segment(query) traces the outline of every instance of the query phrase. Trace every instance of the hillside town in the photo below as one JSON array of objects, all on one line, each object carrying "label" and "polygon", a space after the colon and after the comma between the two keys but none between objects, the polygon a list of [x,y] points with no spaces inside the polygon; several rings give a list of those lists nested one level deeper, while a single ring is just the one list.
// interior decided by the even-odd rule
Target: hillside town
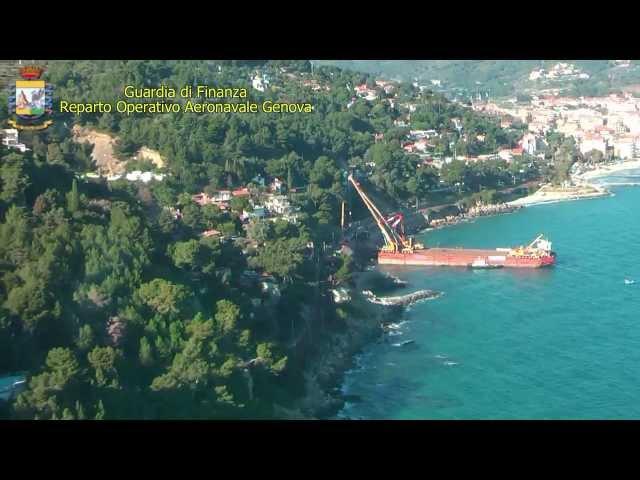
[{"label": "hillside town", "polygon": [[477,103],[473,105],[474,110],[494,114],[500,116],[505,126],[515,119],[528,124],[528,134],[523,137],[523,147],[529,153],[534,154],[548,132],[555,131],[574,138],[582,154],[596,150],[605,156],[616,157],[622,160],[636,158],[639,152],[640,142],[640,99],[629,93],[621,95],[612,94],[606,97],[583,98],[574,98],[555,96],[533,96],[528,104],[520,104],[514,100],[500,104],[496,102]]}]

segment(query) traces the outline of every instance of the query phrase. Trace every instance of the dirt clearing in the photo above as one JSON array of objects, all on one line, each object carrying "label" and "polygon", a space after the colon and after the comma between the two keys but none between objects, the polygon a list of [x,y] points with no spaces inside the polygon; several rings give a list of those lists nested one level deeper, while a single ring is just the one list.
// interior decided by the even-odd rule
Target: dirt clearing
[{"label": "dirt clearing", "polygon": [[89,143],[94,146],[92,154],[92,158],[95,163],[98,173],[102,175],[114,175],[124,173],[126,162],[120,160],[115,157],[114,149],[117,139],[109,135],[75,125],[72,130],[74,142],[83,143]]},{"label": "dirt clearing", "polygon": [[[101,175],[110,176],[124,173],[127,161],[118,159],[115,155],[114,148],[118,139],[108,134],[98,132],[91,129],[75,125],[72,130],[74,141],[80,143],[89,143],[94,146],[92,154],[92,158],[96,166],[97,173]],[[132,158],[135,160],[150,160],[157,168],[162,168],[167,164],[158,151],[143,146]]]},{"label": "dirt clearing", "polygon": [[165,167],[165,162],[159,152],[143,146],[137,153],[133,158],[134,159],[144,160],[148,160],[152,162],[156,167],[161,168]]}]

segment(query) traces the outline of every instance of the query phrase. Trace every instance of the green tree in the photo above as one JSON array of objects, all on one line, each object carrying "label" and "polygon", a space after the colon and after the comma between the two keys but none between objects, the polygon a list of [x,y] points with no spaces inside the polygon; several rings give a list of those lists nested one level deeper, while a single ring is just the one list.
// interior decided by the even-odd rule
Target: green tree
[{"label": "green tree", "polygon": [[80,200],[78,190],[77,181],[74,177],[72,184],[72,188],[67,197],[67,208],[69,212],[73,214],[73,213],[77,212],[80,206]]},{"label": "green tree", "polygon": [[0,201],[17,205],[24,205],[25,201],[25,191],[30,185],[30,180],[25,163],[25,159],[23,156],[13,153],[0,158]]},{"label": "green tree", "polygon": [[182,304],[189,296],[189,292],[185,286],[174,284],[164,279],[157,278],[140,286],[137,292],[138,296],[142,302],[153,310],[161,314],[174,314],[179,312]]},{"label": "green tree", "polygon": [[278,238],[274,240],[267,242],[264,247],[259,252],[257,256],[251,259],[251,263],[256,266],[285,280],[290,280],[302,263],[304,259],[302,252],[306,246],[301,239],[296,238],[290,239]]},{"label": "green tree", "polygon": [[64,388],[70,382],[76,379],[80,373],[80,365],[75,355],[70,349],[59,347],[50,350],[46,359],[46,364],[51,374],[52,384],[59,389]]},{"label": "green tree", "polygon": [[117,373],[116,363],[119,357],[119,352],[112,347],[111,346],[103,347],[96,346],[88,355],[89,364],[93,367],[95,374],[94,381],[97,386],[102,387],[106,386],[115,387],[119,387],[118,371]]},{"label": "green tree", "polygon": [[94,345],[95,341],[95,337],[92,329],[90,325],[86,324],[80,327],[78,335],[76,340],[76,344],[79,350],[84,351],[88,351]]},{"label": "green tree", "polygon": [[229,205],[232,211],[236,213],[241,214],[244,210],[251,211],[252,209],[248,198],[241,196],[234,196],[230,201]]},{"label": "green tree", "polygon": [[86,420],[86,415],[84,409],[84,408],[80,402],[81,401],[76,401],[75,406],[75,418],[78,420]]},{"label": "green tree", "polygon": [[240,309],[233,302],[226,300],[221,300],[216,303],[216,310],[215,317],[216,327],[222,335],[226,335],[232,332],[237,328],[237,324],[240,314]]},{"label": "green tree", "polygon": [[202,246],[197,240],[193,240],[183,241],[185,242],[178,242],[169,246],[169,253],[175,266],[179,268],[194,269],[197,265],[198,260],[201,254]]},{"label": "green tree", "polygon": [[95,420],[104,420],[106,417],[106,413],[104,405],[102,400],[99,400],[96,406],[96,409]]},{"label": "green tree", "polygon": [[254,218],[250,220],[246,227],[247,237],[248,238],[255,241],[260,245],[267,241],[270,237],[271,224],[268,221]]},{"label": "green tree", "polygon": [[341,257],[341,263],[340,268],[336,272],[335,277],[338,282],[343,283],[349,283],[352,277],[353,263],[352,257],[350,255],[346,255],[342,254]]},{"label": "green tree", "polygon": [[146,337],[142,337],[140,340],[139,353],[139,360],[141,364],[145,367],[149,367],[154,364],[154,360],[153,351],[151,345]]}]

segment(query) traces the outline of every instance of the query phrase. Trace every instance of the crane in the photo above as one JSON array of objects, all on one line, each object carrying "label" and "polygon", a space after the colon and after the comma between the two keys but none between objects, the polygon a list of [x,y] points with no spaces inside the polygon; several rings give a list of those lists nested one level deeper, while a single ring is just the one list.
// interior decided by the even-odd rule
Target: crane
[{"label": "crane", "polygon": [[385,244],[382,248],[383,251],[395,253],[401,252],[408,253],[413,253],[414,248],[422,248],[422,246],[413,243],[413,239],[405,236],[403,224],[403,214],[397,213],[386,218],[379,210],[362,189],[359,183],[349,174],[348,181],[352,184],[373,217],[384,237]]}]

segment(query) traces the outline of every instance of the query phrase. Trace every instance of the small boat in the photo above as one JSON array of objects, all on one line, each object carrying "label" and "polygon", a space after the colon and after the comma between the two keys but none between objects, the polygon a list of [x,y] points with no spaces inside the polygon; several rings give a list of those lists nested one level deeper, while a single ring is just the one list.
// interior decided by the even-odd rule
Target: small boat
[{"label": "small boat", "polygon": [[624,281],[625,285],[631,285],[635,284],[635,280],[629,279],[625,279]]}]

